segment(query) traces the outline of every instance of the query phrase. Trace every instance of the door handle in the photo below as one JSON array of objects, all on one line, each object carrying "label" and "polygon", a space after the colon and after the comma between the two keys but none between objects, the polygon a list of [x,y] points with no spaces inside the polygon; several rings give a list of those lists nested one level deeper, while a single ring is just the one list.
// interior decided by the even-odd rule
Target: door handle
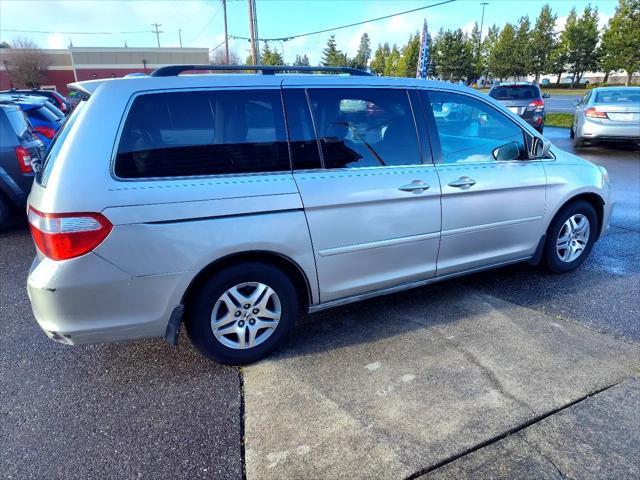
[{"label": "door handle", "polygon": [[450,185],[448,186],[464,189],[468,189],[472,186],[476,184],[476,181],[466,176],[464,176],[447,184]]},{"label": "door handle", "polygon": [[410,183],[399,187],[398,188],[399,190],[409,192],[417,193],[421,193],[426,190],[431,186],[420,180],[415,180]]}]

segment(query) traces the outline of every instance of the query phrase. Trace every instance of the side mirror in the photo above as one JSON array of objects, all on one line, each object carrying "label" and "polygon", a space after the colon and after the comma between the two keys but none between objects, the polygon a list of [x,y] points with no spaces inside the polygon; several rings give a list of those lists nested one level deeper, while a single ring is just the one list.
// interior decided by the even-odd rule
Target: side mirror
[{"label": "side mirror", "polygon": [[442,112],[442,104],[440,103],[432,103],[432,108],[434,112]]},{"label": "side mirror", "polygon": [[543,99],[550,98],[550,94],[547,92],[546,92],[542,94],[542,97]]},{"label": "side mirror", "polygon": [[515,140],[504,145],[497,147],[492,152],[494,158],[499,161],[507,161],[520,159],[521,154],[519,145]]},{"label": "side mirror", "polygon": [[582,100],[576,100],[578,101],[574,101],[573,104],[575,106],[576,106],[580,105],[581,101]]},{"label": "side mirror", "polygon": [[551,142],[545,138],[532,135],[531,134],[529,139],[528,154],[528,159],[539,159],[547,157],[551,146]]}]

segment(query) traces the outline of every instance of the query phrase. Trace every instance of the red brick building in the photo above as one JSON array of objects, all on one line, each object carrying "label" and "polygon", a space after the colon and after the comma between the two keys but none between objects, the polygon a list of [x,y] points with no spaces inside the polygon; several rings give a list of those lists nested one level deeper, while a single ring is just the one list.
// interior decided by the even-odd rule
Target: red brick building
[{"label": "red brick building", "polygon": [[[105,78],[121,77],[130,73],[141,72],[148,73],[161,66],[172,64],[204,64],[209,63],[208,48],[122,48],[72,47],[68,49],[48,49],[42,50],[48,58],[48,66],[46,78],[41,84],[41,88],[54,89],[65,95],[67,94],[67,84],[77,81]],[[11,66],[11,55],[21,54],[19,49],[0,49],[0,90],[9,89],[13,86],[7,70]]]}]

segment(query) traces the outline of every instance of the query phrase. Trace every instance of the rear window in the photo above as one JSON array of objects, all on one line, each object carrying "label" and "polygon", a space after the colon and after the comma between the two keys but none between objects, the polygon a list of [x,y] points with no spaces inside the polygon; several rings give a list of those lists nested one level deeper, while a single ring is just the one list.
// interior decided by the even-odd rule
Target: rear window
[{"label": "rear window", "polygon": [[7,118],[12,128],[12,129],[19,139],[23,139],[30,132],[29,125],[22,110],[17,109],[13,110],[5,110]]},{"label": "rear window", "polygon": [[123,128],[115,162],[115,174],[121,178],[142,178],[196,176],[220,174],[285,171],[290,169],[290,165],[281,98],[278,90],[243,91],[209,91],[162,93],[140,95],[134,100]]},{"label": "rear window", "polygon": [[631,90],[612,90],[601,91],[597,92],[594,101],[595,103],[618,104],[640,104],[640,90],[635,91]]},{"label": "rear window", "polygon": [[538,88],[534,86],[523,85],[521,86],[501,86],[493,88],[489,93],[491,97],[497,100],[526,100],[539,98],[540,94]]},{"label": "rear window", "polygon": [[28,117],[31,118],[46,122],[54,123],[58,121],[58,117],[50,110],[46,106],[42,106],[42,107],[30,109],[27,112]]}]

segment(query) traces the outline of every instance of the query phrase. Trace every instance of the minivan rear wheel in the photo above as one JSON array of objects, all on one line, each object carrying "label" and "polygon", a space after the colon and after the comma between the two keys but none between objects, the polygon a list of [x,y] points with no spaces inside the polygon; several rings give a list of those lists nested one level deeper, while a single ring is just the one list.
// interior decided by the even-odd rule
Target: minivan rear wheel
[{"label": "minivan rear wheel", "polygon": [[298,316],[299,302],[296,289],[286,274],[272,265],[253,262],[229,267],[219,272],[201,285],[190,304],[186,306],[186,329],[193,343],[204,355],[221,363],[239,365],[254,362],[276,349],[285,341],[292,329]]},{"label": "minivan rear wheel", "polygon": [[544,255],[546,265],[552,271],[558,273],[565,273],[576,269],[588,256],[596,240],[599,227],[598,218],[594,208],[589,202],[578,200],[563,207],[553,220],[547,232]]}]

